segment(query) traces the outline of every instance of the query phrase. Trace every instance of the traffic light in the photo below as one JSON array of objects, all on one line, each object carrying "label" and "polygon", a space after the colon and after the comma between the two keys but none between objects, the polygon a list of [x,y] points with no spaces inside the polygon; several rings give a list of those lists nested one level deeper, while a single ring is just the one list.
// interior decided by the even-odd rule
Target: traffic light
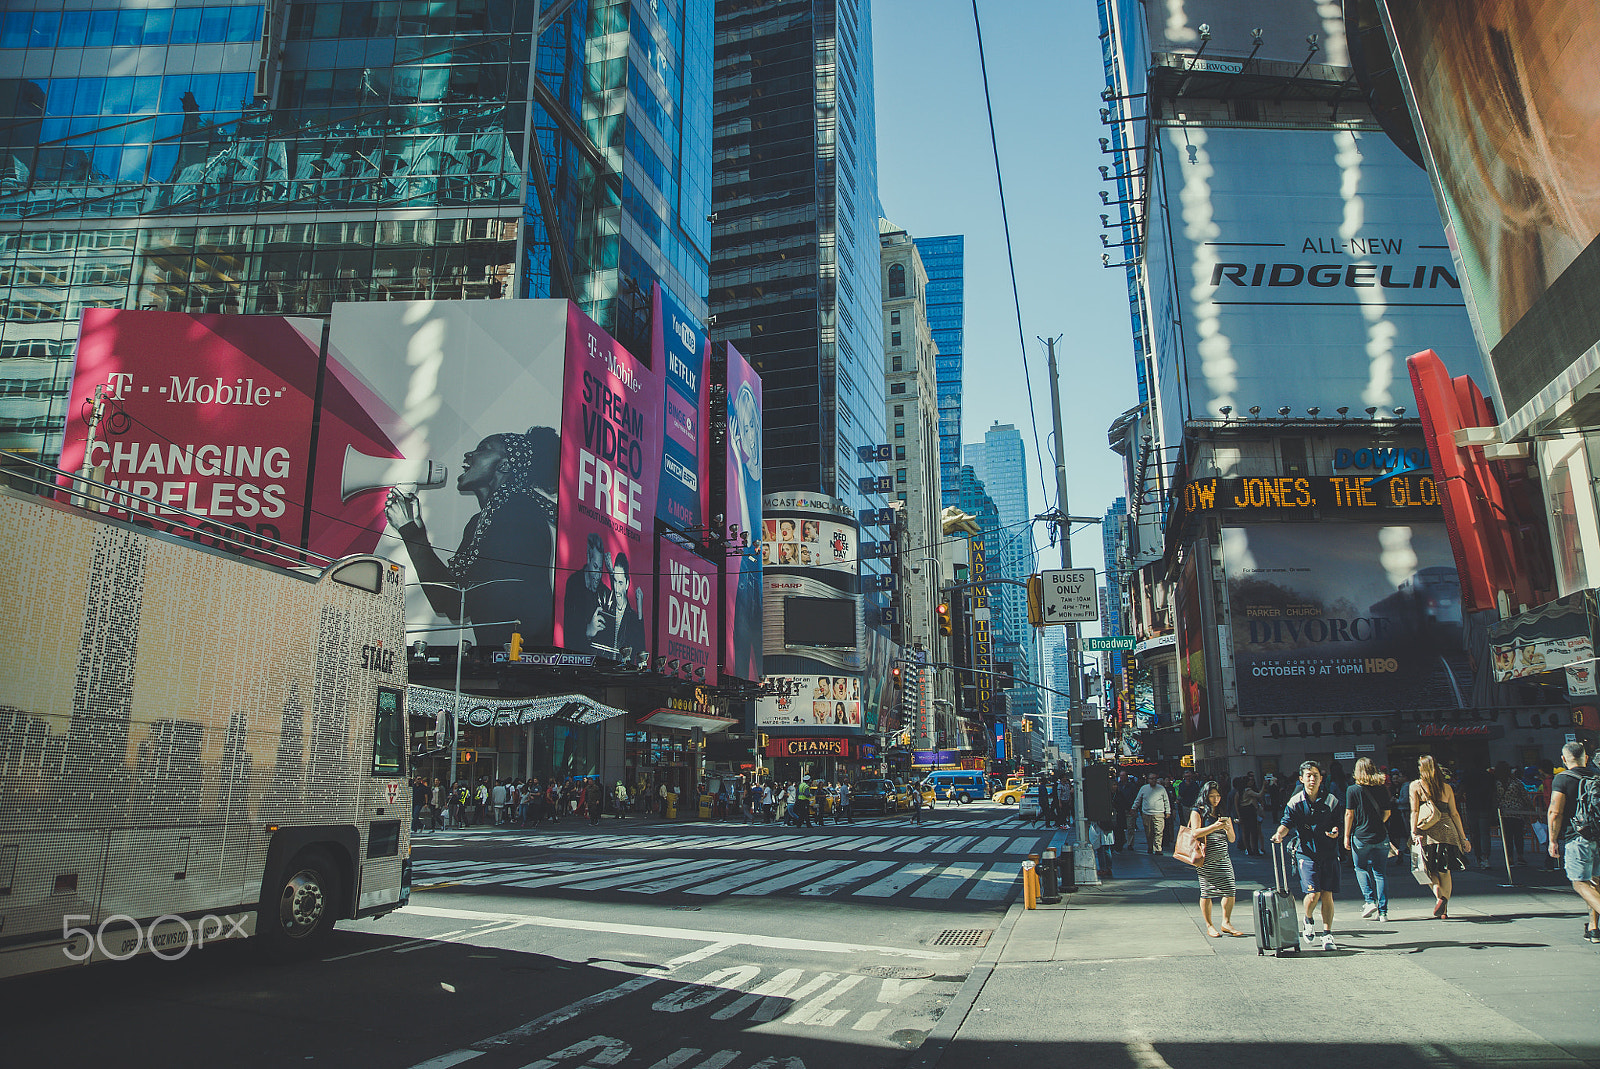
[{"label": "traffic light", "polygon": [[891,667],[891,683],[898,689],[902,683],[902,668],[900,664],[896,663]]},{"label": "traffic light", "polygon": [[938,618],[938,630],[941,635],[948,636],[952,634],[952,622],[950,610],[948,603],[940,603],[937,608]]},{"label": "traffic light", "polygon": [[1029,623],[1033,626],[1038,627],[1044,626],[1043,607],[1043,588],[1042,577],[1038,574],[1030,574],[1027,579],[1026,593]]},{"label": "traffic light", "polygon": [[768,745],[769,739],[767,734],[759,733],[758,736],[758,750],[764,753]]},{"label": "traffic light", "polygon": [[523,639],[520,632],[513,632],[507,647],[508,658],[510,662],[515,663],[519,661],[522,651]]}]

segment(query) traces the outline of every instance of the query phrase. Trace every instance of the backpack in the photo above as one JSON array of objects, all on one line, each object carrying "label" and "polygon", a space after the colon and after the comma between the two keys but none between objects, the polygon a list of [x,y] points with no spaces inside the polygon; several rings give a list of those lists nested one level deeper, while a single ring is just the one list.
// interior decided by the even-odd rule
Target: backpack
[{"label": "backpack", "polygon": [[1578,777],[1578,789],[1574,804],[1570,827],[1575,836],[1593,842],[1600,842],[1600,774],[1592,774]]}]

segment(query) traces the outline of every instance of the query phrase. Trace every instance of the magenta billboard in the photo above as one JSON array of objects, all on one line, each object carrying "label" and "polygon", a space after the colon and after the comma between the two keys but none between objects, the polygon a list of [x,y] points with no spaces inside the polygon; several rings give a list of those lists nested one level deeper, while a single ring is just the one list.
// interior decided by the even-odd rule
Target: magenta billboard
[{"label": "magenta billboard", "polygon": [[725,464],[726,508],[725,524],[730,543],[748,545],[748,552],[728,552],[723,574],[724,622],[723,672],[752,682],[762,679],[761,619],[762,581],[760,550],[762,531],[762,387],[759,375],[734,347],[723,342],[727,393],[727,434]]},{"label": "magenta billboard", "polygon": [[670,662],[679,661],[679,673],[688,674],[694,669],[704,669],[705,677],[694,676],[696,682],[715,684],[718,678],[717,659],[720,605],[717,593],[718,577],[716,565],[674,541],[669,535],[659,541],[657,558],[656,631],[655,655],[668,658],[667,675],[676,674]]},{"label": "magenta billboard", "polygon": [[573,305],[569,305],[562,412],[556,562],[555,646],[616,657],[629,650],[635,657],[648,648],[645,621],[653,619],[650,602],[655,566],[654,527],[662,445],[661,386],[656,375]]}]

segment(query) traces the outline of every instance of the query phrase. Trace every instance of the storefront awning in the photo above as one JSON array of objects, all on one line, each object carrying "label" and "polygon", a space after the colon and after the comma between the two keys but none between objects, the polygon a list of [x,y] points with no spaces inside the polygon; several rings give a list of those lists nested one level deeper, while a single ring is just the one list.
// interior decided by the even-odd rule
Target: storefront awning
[{"label": "storefront awning", "polygon": [[712,715],[693,711],[659,708],[638,716],[637,721],[640,725],[656,728],[666,728],[684,730],[701,729],[704,734],[712,734],[727,731],[740,723],[739,719]]},{"label": "storefront awning", "polygon": [[1488,632],[1496,682],[1538,675],[1574,665],[1588,665],[1595,660],[1596,594],[1595,590],[1583,590],[1565,596],[1537,608],[1492,625]]},{"label": "storefront awning", "polygon": [[[462,693],[458,698],[462,723],[476,727],[525,725],[549,720],[569,724],[588,725],[626,714],[624,710],[601,703],[586,695],[576,694],[521,698],[496,698]],[[457,708],[458,695],[455,691],[410,684],[407,689],[408,710],[411,715],[434,719],[452,714]]]}]

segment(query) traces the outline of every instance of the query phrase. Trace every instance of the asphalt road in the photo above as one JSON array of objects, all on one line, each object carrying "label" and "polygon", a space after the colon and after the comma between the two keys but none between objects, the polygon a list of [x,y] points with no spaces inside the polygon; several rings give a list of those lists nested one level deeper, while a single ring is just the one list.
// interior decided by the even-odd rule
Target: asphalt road
[{"label": "asphalt road", "polygon": [[415,887],[410,907],[376,921],[343,923],[318,959],[274,968],[244,945],[220,945],[171,963],[149,959],[65,971],[3,985],[7,1064],[217,1066],[313,1064],[541,1069],[598,1066],[651,1069],[878,1069],[908,1064],[958,990],[1018,891],[1017,866],[1050,835],[987,803],[935,809],[922,829],[882,818],[817,828],[605,820],[598,828],[576,820],[535,830],[481,829],[414,837]]}]

